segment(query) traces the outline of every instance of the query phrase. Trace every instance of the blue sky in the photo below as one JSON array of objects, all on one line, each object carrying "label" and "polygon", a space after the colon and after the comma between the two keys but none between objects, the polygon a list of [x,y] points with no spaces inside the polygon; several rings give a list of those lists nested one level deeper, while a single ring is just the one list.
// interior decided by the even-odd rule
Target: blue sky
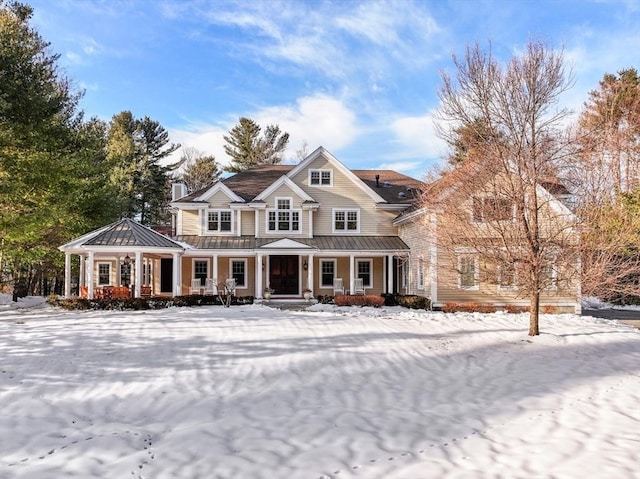
[{"label": "blue sky", "polygon": [[451,53],[463,54],[465,46],[477,42],[485,48],[491,40],[495,56],[505,61],[522,51],[529,39],[539,39],[556,49],[564,48],[566,63],[574,71],[575,85],[563,98],[563,105],[578,111],[604,74],[631,67],[640,68],[640,4],[637,0],[477,1],[404,0],[388,1],[343,1],[103,0],[23,0],[34,8],[33,24],[60,57],[60,67],[85,94],[80,106],[87,114],[107,120],[122,110],[130,110],[136,117],[149,116],[168,130],[172,141],[215,155],[220,164],[229,162],[223,150],[223,136],[244,115],[264,125],[275,123],[291,134],[287,159],[292,162],[305,141],[309,152],[322,145],[351,169],[390,168],[418,177],[445,155],[446,147],[435,135],[432,121],[442,70],[454,73]]}]

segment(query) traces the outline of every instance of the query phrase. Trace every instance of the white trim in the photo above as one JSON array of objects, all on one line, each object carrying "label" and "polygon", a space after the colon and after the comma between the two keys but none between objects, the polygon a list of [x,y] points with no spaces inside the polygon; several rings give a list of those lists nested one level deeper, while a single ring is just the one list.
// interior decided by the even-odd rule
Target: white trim
[{"label": "white trim", "polygon": [[[234,211],[230,209],[218,208],[206,208],[203,212],[202,236],[216,236],[231,235],[231,236],[235,234],[235,229],[234,227],[237,220],[236,216],[242,216],[240,215],[236,215]],[[222,231],[221,229],[215,230],[209,230],[209,213],[218,213],[218,227],[220,227],[221,222],[220,217],[220,213],[230,213],[230,231]]]},{"label": "white trim", "polygon": [[248,289],[249,280],[248,279],[248,258],[231,257],[229,258],[228,275],[229,278],[233,278],[233,262],[244,262],[244,284],[238,284],[236,281],[236,289]]},{"label": "white trim", "polygon": [[[471,291],[475,291],[479,290],[479,263],[477,254],[464,253],[458,255],[458,269],[457,273],[458,279],[458,288],[464,290]],[[462,286],[462,267],[461,262],[463,258],[469,258],[473,259],[474,265],[474,286]]]},{"label": "white trim", "polygon": [[[335,278],[337,277],[337,258],[319,258],[319,288],[333,288]],[[323,284],[322,280],[323,278],[323,263],[333,263],[333,276],[332,281],[329,285]]]},{"label": "white trim", "polygon": [[[102,286],[109,285],[113,284],[113,279],[112,274],[113,270],[111,262],[99,261],[95,261],[95,270],[96,274],[97,286]],[[105,264],[108,268],[108,272],[107,274],[108,278],[108,282],[104,283],[100,281],[100,266],[105,266]]]},{"label": "white trim", "polygon": [[[509,264],[508,262],[504,262],[498,266],[498,272],[497,285],[499,291],[516,291],[519,289],[517,285],[518,282],[517,277],[517,272],[516,268],[514,264]],[[511,284],[503,284],[503,277],[502,279],[504,267],[508,265],[513,266],[513,280]]]},{"label": "white trim", "polygon": [[307,249],[311,250],[315,249],[315,248],[288,238],[283,238],[281,239],[275,240],[272,242],[261,246],[256,250],[271,249]]},{"label": "white trim", "polygon": [[[360,234],[360,225],[361,219],[360,208],[332,208],[332,234]],[[357,212],[357,228],[354,230],[347,229],[348,221],[348,212]],[[345,217],[344,221],[345,225],[345,229],[336,229],[336,213],[341,212],[345,213]]]},{"label": "white trim", "polygon": [[207,266],[206,277],[209,278],[212,276],[210,275],[211,269],[211,264],[210,262],[211,258],[209,257],[192,257],[191,266],[191,279],[196,279],[195,274],[195,265],[196,261],[205,262]]},{"label": "white trim", "polygon": [[374,277],[373,258],[356,258],[355,263],[354,278],[359,278],[358,273],[360,263],[369,263],[369,284],[365,284],[363,280],[363,288],[373,288],[374,282]]},{"label": "white trim", "polygon": [[[201,201],[208,201],[213,195],[219,191],[221,191],[231,200],[235,202],[240,202],[244,204],[245,200],[234,192],[221,181],[217,181],[214,185],[201,195],[193,200],[194,202]],[[176,203],[175,206],[179,206],[179,203]],[[171,206],[174,206],[173,202]]]},{"label": "white trim", "polygon": [[[302,220],[303,221],[302,209],[293,209],[293,197],[275,197],[275,208],[266,208],[265,213],[265,234],[270,235],[281,235],[284,233],[298,235],[302,234],[303,230]],[[293,225],[293,217],[294,213],[297,213],[298,219],[297,221],[298,225],[298,229],[287,229],[279,230],[279,224],[280,222],[278,217],[280,212],[289,212],[289,218],[288,223],[291,228]],[[269,215],[271,213],[275,213],[275,219],[274,221],[276,229],[272,230],[269,229],[269,222],[270,224]],[[289,201],[289,209],[282,209],[278,208],[278,201]]]},{"label": "white trim", "polygon": [[315,202],[315,200],[310,196],[288,177],[284,175],[277,180],[264,190],[257,196],[251,201],[255,202],[259,200],[263,200],[264,201],[279,188],[284,185],[291,189],[293,193],[304,201],[310,201]]},{"label": "white trim", "polygon": [[[334,178],[333,169],[308,169],[308,185],[315,188],[322,187],[333,187],[333,180]],[[329,173],[329,183],[327,184],[322,183],[322,179],[323,173]],[[318,183],[316,184],[312,183],[312,173],[318,173]]]},{"label": "white trim", "polygon": [[325,158],[330,163],[338,170],[349,179],[366,194],[377,203],[386,203],[388,202],[369,187],[358,177],[350,170],[338,160],[327,150],[324,147],[320,146],[286,174],[287,178],[292,178],[304,169],[311,163],[321,156]]},{"label": "white trim", "polygon": [[416,274],[417,276],[416,281],[417,285],[416,286],[418,290],[425,290],[425,262],[423,257],[419,257],[417,263],[417,270]]}]

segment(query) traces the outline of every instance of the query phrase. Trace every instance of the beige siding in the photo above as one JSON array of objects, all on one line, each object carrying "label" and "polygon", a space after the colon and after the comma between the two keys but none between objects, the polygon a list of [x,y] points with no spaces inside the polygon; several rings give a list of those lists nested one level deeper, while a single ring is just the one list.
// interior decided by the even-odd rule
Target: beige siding
[{"label": "beige siding", "polygon": [[[397,214],[375,211],[376,202],[372,199],[349,178],[322,157],[318,158],[291,179],[322,206],[313,215],[314,222],[313,227],[314,235],[333,235],[333,208],[360,209],[360,235],[397,235],[397,229],[390,223]],[[333,186],[309,186],[309,169],[333,169]]]},{"label": "beige siding", "polygon": [[211,208],[228,208],[231,201],[227,195],[222,191],[220,190],[215,193],[209,198],[208,202]]},{"label": "beige siding", "polygon": [[[400,226],[399,231],[399,236],[407,245],[411,250],[409,278],[408,291],[409,293],[431,298],[431,281],[429,268],[431,251],[429,228],[426,224],[426,214],[412,222],[406,223]],[[423,260],[424,276],[424,289],[418,289],[418,270],[421,258]]]},{"label": "beige siding", "polygon": [[179,234],[188,235],[196,235],[201,233],[201,229],[199,223],[199,217],[198,210],[182,210],[182,232],[179,232]]},{"label": "beige siding", "polygon": [[236,211],[235,214],[241,215],[241,235],[249,235],[254,236],[255,232],[255,212],[252,210],[248,211],[244,210],[242,211]]}]

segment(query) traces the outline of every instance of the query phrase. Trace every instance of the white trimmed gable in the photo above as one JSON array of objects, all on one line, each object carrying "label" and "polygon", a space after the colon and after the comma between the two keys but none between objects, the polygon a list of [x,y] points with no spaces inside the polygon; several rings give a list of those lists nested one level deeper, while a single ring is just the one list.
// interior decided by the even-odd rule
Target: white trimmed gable
[{"label": "white trimmed gable", "polygon": [[245,202],[242,198],[235,193],[223,183],[220,180],[213,185],[204,193],[194,200],[197,201],[207,201],[218,192],[224,193],[231,201],[238,202]]},{"label": "white trimmed gable", "polygon": [[297,185],[287,176],[283,176],[276,181],[254,198],[254,201],[262,200],[263,201],[267,200],[270,196],[282,186],[288,187],[293,193],[304,201],[316,201]]},{"label": "white trimmed gable", "polygon": [[361,189],[364,193],[377,203],[385,203],[387,202],[370,188],[350,170],[338,160],[327,150],[323,147],[321,145],[291,170],[287,173],[287,177],[292,178],[306,168],[320,156],[324,158],[346,177],[356,186]]},{"label": "white trimmed gable", "polygon": [[283,238],[285,239],[280,239],[262,246],[261,249],[315,249],[304,244],[288,238]]}]

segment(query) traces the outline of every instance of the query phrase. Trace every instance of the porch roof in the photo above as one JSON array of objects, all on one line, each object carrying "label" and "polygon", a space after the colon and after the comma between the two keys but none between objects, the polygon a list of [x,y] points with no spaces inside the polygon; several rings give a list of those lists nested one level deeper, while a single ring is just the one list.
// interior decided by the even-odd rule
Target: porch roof
[{"label": "porch roof", "polygon": [[[303,244],[320,252],[329,251],[408,251],[409,247],[397,236],[316,236],[312,238],[289,237],[290,240]],[[176,241],[186,243],[197,249],[212,250],[249,250],[264,247],[283,238],[256,238],[250,235],[222,237],[214,236],[181,235],[174,237]]]},{"label": "porch roof", "polygon": [[61,248],[70,247],[97,246],[126,247],[142,247],[184,249],[182,245],[159,233],[128,218],[124,218],[107,226],[86,235],[65,245]]}]

